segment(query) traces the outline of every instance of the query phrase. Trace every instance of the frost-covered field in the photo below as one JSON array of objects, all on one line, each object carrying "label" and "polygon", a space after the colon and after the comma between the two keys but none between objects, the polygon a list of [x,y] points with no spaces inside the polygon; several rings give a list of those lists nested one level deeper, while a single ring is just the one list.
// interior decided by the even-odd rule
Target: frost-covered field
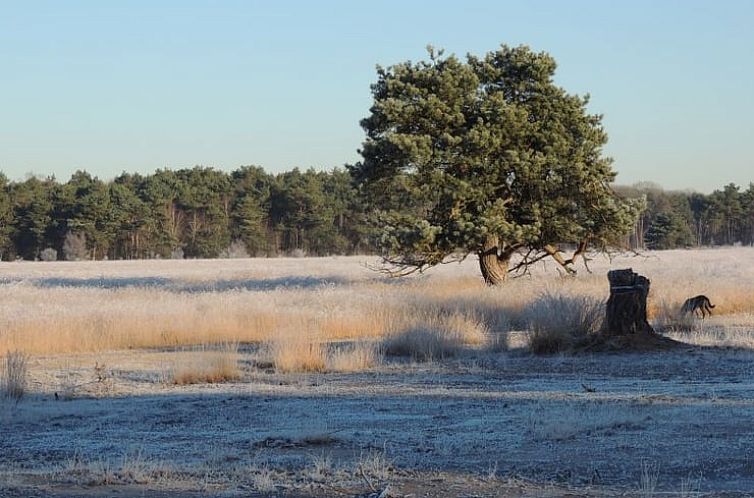
[{"label": "frost-covered field", "polygon": [[[754,249],[738,248],[700,251],[675,251],[593,260],[577,279],[561,279],[552,263],[495,290],[481,285],[473,258],[404,280],[390,280],[368,269],[377,262],[368,258],[52,263],[1,263],[0,269],[0,353],[16,350],[28,355],[26,395],[19,401],[0,400],[0,496],[205,496],[379,496],[470,496],[653,495],[672,496],[749,495],[754,493],[754,295]],[[651,278],[650,310],[656,327],[690,347],[663,353],[534,357],[525,348],[526,324],[542,295],[607,298],[606,270],[628,267]],[[452,340],[439,358],[394,356],[407,336],[426,338],[428,331]],[[675,312],[685,298],[704,292],[713,300],[716,315],[704,321],[677,321]],[[224,374],[208,383],[190,373],[221,368]]]}]

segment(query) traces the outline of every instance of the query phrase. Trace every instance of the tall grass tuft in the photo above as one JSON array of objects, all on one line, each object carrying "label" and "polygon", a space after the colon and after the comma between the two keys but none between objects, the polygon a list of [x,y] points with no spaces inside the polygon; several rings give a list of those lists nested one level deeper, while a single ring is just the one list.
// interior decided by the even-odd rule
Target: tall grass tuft
[{"label": "tall grass tuft", "polygon": [[483,322],[474,316],[458,312],[449,313],[432,310],[422,313],[404,314],[382,343],[385,354],[399,356],[408,356],[418,361],[430,361],[454,356],[461,352],[465,346],[477,346],[486,342],[487,334],[487,329]]},{"label": "tall grass tuft", "polygon": [[602,300],[587,296],[570,296],[559,293],[548,292],[541,296],[527,307],[524,312],[525,320],[528,325],[527,338],[530,351],[536,354],[553,354],[567,350],[578,340],[599,332],[604,322],[604,304]]},{"label": "tall grass tuft", "polygon": [[[473,257],[458,265],[441,265],[418,279],[382,280],[365,268],[363,256],[316,259],[195,260],[188,264],[182,260],[22,263],[2,264],[0,358],[0,362],[8,350],[40,355],[150,348],[177,348],[225,341],[251,343],[271,341],[287,330],[306,331],[305,350],[321,365],[327,362],[309,342],[326,344],[331,341],[389,340],[412,329],[451,337],[445,323],[456,312],[471,334],[457,340],[459,351],[481,341],[475,321],[483,321],[492,333],[530,329],[537,340],[564,319],[556,311],[537,312],[535,303],[546,289],[572,296],[608,297],[609,286],[604,274],[611,268],[630,266],[653,280],[647,308],[650,320],[663,321],[679,333],[691,327],[693,335],[702,329],[705,341],[715,340],[706,334],[713,325],[732,329],[728,339],[739,335],[733,326],[750,331],[754,318],[754,265],[740,265],[754,256],[754,248],[724,248],[707,251],[660,251],[641,258],[618,256],[612,260],[597,258],[592,262],[592,274],[580,272],[577,279],[560,280],[545,262],[531,268],[530,278],[513,280],[500,287],[486,287],[481,280]],[[696,294],[706,294],[716,306],[712,320],[689,319],[694,328],[672,317],[685,299]],[[570,333],[550,341],[556,344],[544,349],[557,350],[567,346]],[[662,301],[667,301],[667,314],[662,308]],[[546,320],[536,314],[554,316]],[[447,350],[454,352],[453,340]]]},{"label": "tall grass tuft", "polygon": [[302,372],[322,372],[326,370],[327,364],[327,352],[321,341],[307,333],[295,334],[290,331],[286,331],[268,342],[267,346],[276,370],[283,373]]},{"label": "tall grass tuft", "polygon": [[181,364],[175,367],[171,373],[172,382],[178,385],[227,382],[237,380],[242,376],[238,364],[239,356],[237,343],[226,343],[218,346],[208,347],[203,347],[197,351],[191,353],[188,358],[182,359]]},{"label": "tall grass tuft", "polygon": [[0,387],[3,396],[18,401],[25,395],[28,375],[28,356],[18,351],[8,351],[3,359],[2,370],[2,377]]},{"label": "tall grass tuft", "polygon": [[360,342],[331,350],[327,356],[327,370],[338,372],[356,372],[365,370],[373,367],[381,362],[382,356],[381,352],[376,344],[365,342]]}]

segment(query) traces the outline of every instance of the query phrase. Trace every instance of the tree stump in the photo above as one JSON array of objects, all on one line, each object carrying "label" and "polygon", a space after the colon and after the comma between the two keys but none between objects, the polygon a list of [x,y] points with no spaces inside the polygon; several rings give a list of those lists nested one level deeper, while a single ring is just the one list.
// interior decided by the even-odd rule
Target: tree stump
[{"label": "tree stump", "polygon": [[610,294],[606,307],[606,321],[604,334],[611,336],[621,336],[633,334],[654,334],[654,330],[647,320],[647,301],[650,285],[649,279],[634,272],[630,269],[608,271],[608,278],[610,285]]}]

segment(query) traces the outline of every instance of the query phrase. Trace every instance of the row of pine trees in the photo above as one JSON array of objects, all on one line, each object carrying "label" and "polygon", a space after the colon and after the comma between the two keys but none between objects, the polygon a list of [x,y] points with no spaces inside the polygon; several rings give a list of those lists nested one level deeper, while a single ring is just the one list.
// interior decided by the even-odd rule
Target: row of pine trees
[{"label": "row of pine trees", "polygon": [[[272,175],[259,167],[249,166],[228,173],[207,167],[175,170],[159,170],[150,175],[122,174],[107,183],[85,172],[76,172],[65,184],[50,178],[30,177],[23,181],[11,182],[0,173],[0,257],[4,260],[191,258],[258,256],[351,254],[372,252],[365,208],[347,171],[340,169],[330,171],[298,170]],[[646,208],[626,242],[634,249],[659,249],[740,244],[754,246],[754,184],[743,190],[732,183],[708,195],[694,192],[666,191],[654,184],[638,184],[630,187],[615,187],[620,195],[646,198]]]},{"label": "row of pine trees", "polygon": [[680,191],[666,191],[656,185],[645,183],[627,187],[617,187],[616,190],[622,195],[634,197],[644,197],[646,201],[646,208],[640,217],[629,240],[631,247],[635,249],[667,249],[708,246],[739,245],[754,246],[754,183],[750,184],[747,189],[742,191],[740,187],[731,183],[708,194]]},{"label": "row of pine trees", "polygon": [[269,174],[259,167],[243,167],[230,173],[203,167],[190,169],[160,170],[151,175],[123,174],[106,183],[85,172],[78,171],[66,183],[32,177],[20,182],[10,182],[0,174],[0,256],[4,260],[73,259],[202,258],[254,256],[347,254],[366,251],[363,214],[347,171],[338,169],[328,172],[294,170],[276,175]]}]

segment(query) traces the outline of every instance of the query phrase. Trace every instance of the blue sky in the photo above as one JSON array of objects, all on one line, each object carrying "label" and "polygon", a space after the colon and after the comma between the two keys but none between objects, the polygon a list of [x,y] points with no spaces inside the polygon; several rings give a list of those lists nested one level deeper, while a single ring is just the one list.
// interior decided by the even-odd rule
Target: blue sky
[{"label": "blue sky", "polygon": [[459,55],[492,51],[500,44],[525,45],[551,53],[559,63],[556,81],[572,93],[591,93],[591,111],[603,114],[610,141],[606,151],[615,161],[619,184],[651,180],[666,187],[710,191],[732,181],[746,187],[754,176],[754,1],[637,1],[625,2],[585,1],[474,2],[414,1],[242,1],[0,2],[0,171],[15,180],[30,172],[66,179],[78,168],[108,180],[119,173],[207,165],[227,170],[253,163],[275,172],[298,167],[330,168],[356,161],[363,134],[358,121],[367,114],[371,100],[369,85],[376,80],[375,66],[425,58],[427,43]]}]

